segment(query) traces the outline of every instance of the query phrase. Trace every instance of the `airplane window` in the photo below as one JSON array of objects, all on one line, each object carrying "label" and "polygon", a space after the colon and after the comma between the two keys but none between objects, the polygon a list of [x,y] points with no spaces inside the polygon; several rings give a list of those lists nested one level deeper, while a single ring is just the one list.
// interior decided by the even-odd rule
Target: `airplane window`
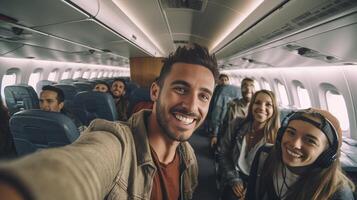
[{"label": "airplane window", "polygon": [[90,77],[90,71],[88,70],[84,72],[82,77],[86,79],[89,79]]},{"label": "airplane window", "polygon": [[58,70],[54,70],[51,72],[50,73],[48,77],[48,80],[52,81],[56,81],[56,77],[58,72]]},{"label": "airplane window", "polygon": [[307,89],[304,88],[300,86],[297,86],[297,94],[299,99],[300,107],[301,109],[302,107],[302,109],[311,107],[311,102],[309,94]]},{"label": "airplane window", "polygon": [[2,80],[1,87],[1,96],[4,104],[6,104],[5,99],[4,88],[9,85],[13,85],[16,84],[17,75],[14,71],[13,73],[11,73],[4,75]]},{"label": "airplane window", "polygon": [[35,90],[36,89],[36,85],[40,79],[41,78],[41,74],[42,70],[36,70],[32,73],[31,74],[29,78],[28,85],[32,86]]},{"label": "airplane window", "polygon": [[76,70],[73,76],[73,80],[74,79],[80,78],[81,74],[81,70],[77,70],[77,72]]},{"label": "airplane window", "polygon": [[110,72],[109,73],[108,77],[113,77],[114,72],[112,71]]},{"label": "airplane window", "polygon": [[339,121],[341,125],[342,130],[345,131],[349,130],[349,121],[348,114],[345,101],[342,95],[339,94],[335,91],[327,90],[326,93],[326,98],[328,110],[334,115],[336,116]]},{"label": "airplane window", "polygon": [[269,83],[263,78],[261,79],[262,81],[263,89],[265,89],[271,91],[272,91]]},{"label": "airplane window", "polygon": [[278,81],[277,80],[277,85],[279,93],[280,99],[279,97],[280,101],[280,104],[284,106],[289,106],[289,102],[286,89],[285,86]]},{"label": "airplane window", "polygon": [[254,79],[254,84],[256,92],[257,91],[261,90],[261,87],[258,81]]},{"label": "airplane window", "polygon": [[96,78],[97,76],[97,71],[92,71],[90,75],[90,79]]},{"label": "airplane window", "polygon": [[97,76],[97,78],[102,78],[103,76],[103,71],[100,71]]},{"label": "airplane window", "polygon": [[65,70],[67,71],[63,72],[61,79],[61,80],[65,79],[69,79],[69,76],[70,70]]},{"label": "airplane window", "polygon": [[103,77],[108,77],[109,72],[107,71],[106,71],[103,73]]}]

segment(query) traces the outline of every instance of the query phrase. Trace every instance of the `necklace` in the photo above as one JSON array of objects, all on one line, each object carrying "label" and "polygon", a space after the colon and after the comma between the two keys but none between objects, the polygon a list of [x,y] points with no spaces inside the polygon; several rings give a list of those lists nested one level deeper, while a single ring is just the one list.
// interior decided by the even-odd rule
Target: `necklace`
[{"label": "necklace", "polygon": [[[276,183],[277,193],[278,199],[284,199],[287,195],[290,188],[289,187],[286,181],[286,176],[287,176],[286,172],[286,168],[284,164],[281,168],[282,182],[280,187],[279,184],[279,177],[277,173],[276,176]],[[286,191],[284,193],[283,191],[284,187],[286,187]]]}]

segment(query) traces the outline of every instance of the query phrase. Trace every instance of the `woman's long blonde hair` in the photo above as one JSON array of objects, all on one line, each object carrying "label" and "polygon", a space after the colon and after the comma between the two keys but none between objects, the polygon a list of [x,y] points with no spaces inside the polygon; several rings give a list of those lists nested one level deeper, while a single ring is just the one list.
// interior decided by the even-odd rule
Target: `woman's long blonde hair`
[{"label": "woman's long blonde hair", "polygon": [[256,99],[259,94],[263,93],[267,95],[271,98],[273,106],[273,113],[272,117],[268,119],[264,127],[264,136],[266,139],[268,143],[272,143],[273,144],[275,143],[276,135],[280,125],[280,112],[279,112],[277,103],[276,98],[273,92],[272,91],[264,90],[265,89],[255,92],[251,100],[251,102],[248,108],[248,113],[243,123],[244,124],[248,122],[252,124],[254,120],[253,111],[253,106]]}]

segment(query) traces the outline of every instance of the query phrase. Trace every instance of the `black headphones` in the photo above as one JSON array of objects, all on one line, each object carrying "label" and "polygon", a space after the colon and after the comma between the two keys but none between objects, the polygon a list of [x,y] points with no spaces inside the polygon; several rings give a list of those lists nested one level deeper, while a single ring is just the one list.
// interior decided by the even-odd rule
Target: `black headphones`
[{"label": "black headphones", "polygon": [[[315,165],[321,168],[326,168],[330,166],[337,158],[337,155],[339,143],[337,132],[335,128],[329,120],[319,113],[317,112],[312,112],[309,110],[300,110],[298,111],[293,111],[286,116],[283,120],[281,126],[278,131],[275,145],[280,152],[280,154],[282,150],[281,147],[281,141],[286,129],[288,126],[289,122],[295,119],[297,119],[305,121],[313,125],[318,128],[323,132],[324,132],[327,137],[327,131],[332,133],[332,144],[330,144],[329,148],[322,152],[320,156],[318,157],[314,163],[314,165]],[[303,116],[304,113],[313,113],[313,114],[321,119],[321,124],[316,122],[315,121]],[[328,139],[328,141],[331,141],[329,138]]]}]

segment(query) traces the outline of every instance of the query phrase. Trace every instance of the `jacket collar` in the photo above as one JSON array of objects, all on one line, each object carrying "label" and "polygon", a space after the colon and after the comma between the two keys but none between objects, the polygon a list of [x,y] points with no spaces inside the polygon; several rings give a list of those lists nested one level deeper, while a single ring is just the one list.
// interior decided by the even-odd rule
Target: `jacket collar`
[{"label": "jacket collar", "polygon": [[[128,121],[130,129],[131,128],[133,136],[136,149],[137,159],[138,166],[143,165],[150,165],[155,166],[151,154],[147,130],[146,123],[148,119],[151,114],[151,110],[146,110],[144,109],[132,115],[132,117]],[[195,159],[192,157],[193,152],[192,148],[188,147],[188,142],[182,142],[178,147],[178,151],[180,155],[180,159],[184,162],[184,168],[186,168],[194,163]]]}]

